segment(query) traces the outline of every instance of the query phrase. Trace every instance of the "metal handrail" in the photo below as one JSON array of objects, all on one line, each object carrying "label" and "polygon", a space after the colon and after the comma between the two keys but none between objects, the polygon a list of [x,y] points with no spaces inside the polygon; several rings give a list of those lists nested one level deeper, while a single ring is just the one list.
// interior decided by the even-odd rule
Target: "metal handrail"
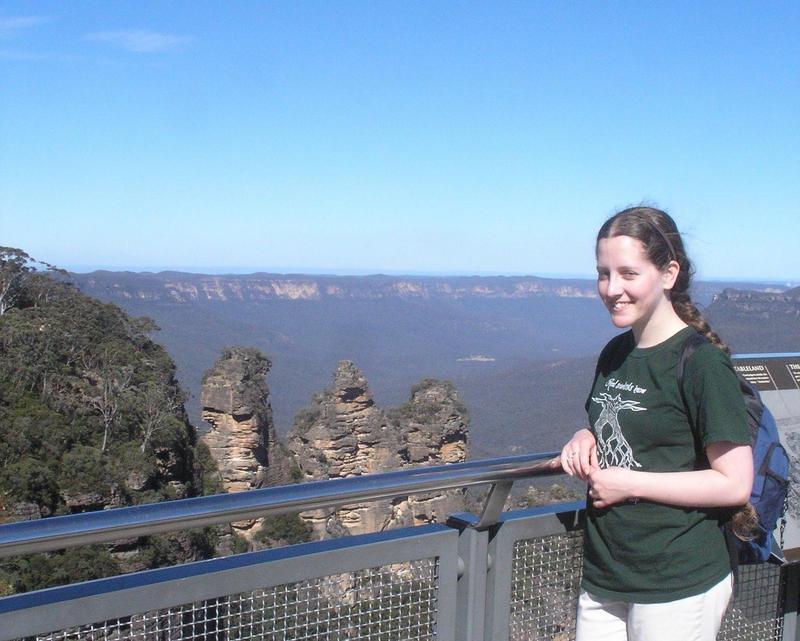
[{"label": "metal handrail", "polygon": [[486,484],[502,484],[525,478],[557,475],[562,473],[560,466],[552,467],[549,463],[557,453],[549,452],[410,469],[367,475],[177,500],[20,522],[0,526],[0,558],[154,534],[274,515],[378,500],[406,495]]}]

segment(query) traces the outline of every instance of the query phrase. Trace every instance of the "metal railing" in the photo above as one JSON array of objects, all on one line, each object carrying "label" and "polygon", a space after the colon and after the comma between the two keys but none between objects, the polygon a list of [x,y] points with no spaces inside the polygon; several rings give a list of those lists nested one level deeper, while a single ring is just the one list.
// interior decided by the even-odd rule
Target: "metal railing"
[{"label": "metal railing", "polygon": [[[547,464],[553,455],[548,453],[416,469],[39,520],[0,526],[0,555],[9,556],[284,513],[481,484],[493,485],[481,515],[453,514],[448,522],[264,550],[0,598],[0,641],[255,641],[323,640],[328,641],[436,641],[574,640],[575,606],[581,578],[583,501],[501,514],[503,503],[515,479],[560,474]],[[738,594],[727,615],[720,639],[750,641],[798,640],[796,614],[800,581],[795,564],[754,566],[743,570]]]},{"label": "metal railing", "polygon": [[557,453],[552,452],[408,469],[390,472],[186,499],[15,523],[0,527],[0,557],[13,556],[192,528],[267,516],[392,498],[433,491],[489,484],[494,486],[485,505],[481,527],[487,527],[497,519],[514,480],[564,474],[548,464]]}]

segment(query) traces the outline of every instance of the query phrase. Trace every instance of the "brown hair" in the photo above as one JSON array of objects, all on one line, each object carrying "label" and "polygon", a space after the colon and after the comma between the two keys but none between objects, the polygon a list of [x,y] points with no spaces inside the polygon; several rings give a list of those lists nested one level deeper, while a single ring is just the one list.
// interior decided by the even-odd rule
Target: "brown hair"
[{"label": "brown hair", "polygon": [[[622,210],[607,220],[600,229],[597,236],[597,243],[602,239],[620,236],[626,236],[639,240],[644,247],[645,254],[649,261],[662,271],[674,260],[679,264],[679,272],[674,285],[668,294],[671,303],[676,313],[682,320],[708,339],[712,344],[729,355],[730,349],[713,330],[691,299],[690,292],[691,281],[694,274],[694,268],[686,252],[682,238],[673,219],[664,211],[652,207],[638,206]],[[758,530],[757,514],[751,504],[747,503],[732,516],[732,528],[735,535],[745,541],[754,538]]]}]

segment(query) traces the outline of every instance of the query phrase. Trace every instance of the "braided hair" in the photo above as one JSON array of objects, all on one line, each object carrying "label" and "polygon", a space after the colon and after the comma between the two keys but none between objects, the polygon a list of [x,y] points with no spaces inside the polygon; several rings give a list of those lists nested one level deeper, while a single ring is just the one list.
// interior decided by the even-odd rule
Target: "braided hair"
[{"label": "braided hair", "polygon": [[[665,212],[655,208],[643,206],[636,206],[620,211],[605,222],[598,232],[597,240],[620,236],[626,236],[639,240],[643,245],[645,254],[649,261],[660,270],[664,270],[673,259],[680,267],[674,286],[667,293],[674,310],[680,319],[707,338],[711,344],[730,356],[730,349],[713,330],[691,298],[690,291],[694,268],[686,252],[682,238],[673,219]],[[744,540],[749,540],[755,537],[758,531],[758,518],[752,504],[748,503],[732,515],[732,528],[735,535]]]}]

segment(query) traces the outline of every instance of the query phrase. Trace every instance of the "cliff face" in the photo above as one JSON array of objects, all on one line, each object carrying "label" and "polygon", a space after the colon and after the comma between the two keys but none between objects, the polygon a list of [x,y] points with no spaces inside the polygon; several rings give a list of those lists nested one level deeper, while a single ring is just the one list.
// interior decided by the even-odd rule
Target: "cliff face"
[{"label": "cliff face", "polygon": [[800,336],[800,287],[781,292],[770,292],[734,289],[729,288],[714,297],[712,304],[707,308],[706,313],[714,329],[719,329],[722,337],[735,352],[789,352],[796,351]]},{"label": "cliff face", "polygon": [[[268,359],[255,349],[245,348],[225,349],[222,355],[204,376],[202,394],[202,416],[211,426],[211,430],[202,437],[218,467],[223,487],[227,492],[235,492],[288,482],[288,462],[280,450],[276,440],[268,389],[265,378],[271,364]],[[247,536],[257,521],[245,521],[233,525]]]},{"label": "cliff face", "polygon": [[712,305],[722,308],[735,308],[738,312],[759,315],[766,317],[785,314],[796,317],[800,315],[800,287],[780,292],[770,292],[746,290],[726,289],[714,297]]},{"label": "cliff face", "polygon": [[[384,411],[375,405],[365,377],[351,361],[341,361],[334,375],[333,385],[313,398],[311,406],[299,413],[287,438],[288,446],[306,481],[339,478],[393,470],[413,465],[449,463],[463,461],[467,453],[468,423],[467,413],[451,383],[426,380],[414,388],[410,401],[399,408]],[[317,510],[303,515],[320,537],[354,534],[431,521],[464,508],[462,492],[441,492],[436,494],[350,506],[337,510]]]},{"label": "cliff face", "polygon": [[595,298],[596,294],[594,283],[590,280],[540,278],[531,276],[521,277],[394,277],[378,275],[361,277],[349,276],[312,276],[257,273],[244,275],[207,275],[175,272],[143,273],[98,271],[87,274],[75,274],[71,276],[83,291],[102,298],[121,302],[134,301],[185,303],[212,301],[313,300],[330,298],[356,300],[409,299],[454,299],[477,298],[518,299],[546,296],[574,298]]}]

